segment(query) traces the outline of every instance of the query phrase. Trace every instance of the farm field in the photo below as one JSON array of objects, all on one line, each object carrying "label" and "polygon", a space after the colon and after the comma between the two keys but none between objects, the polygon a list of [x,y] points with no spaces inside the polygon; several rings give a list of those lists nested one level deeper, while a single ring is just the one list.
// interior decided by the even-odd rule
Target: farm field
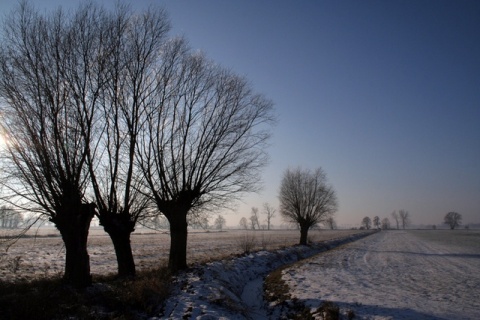
[{"label": "farm field", "polygon": [[383,231],[300,262],[282,271],[282,279],[287,285],[292,298],[296,298],[315,313],[323,301],[331,301],[340,307],[340,312],[346,318],[347,311],[352,310],[357,319],[480,319],[480,231],[476,230],[413,230],[409,231]]},{"label": "farm field", "polygon": [[[62,240],[55,228],[42,228],[30,231],[29,237],[20,239],[6,251],[4,249],[0,251],[0,279],[14,281],[19,279],[28,280],[63,274],[65,251]],[[221,232],[214,231],[208,232],[190,231],[188,241],[188,265],[195,265],[226,258],[244,253],[245,242],[255,242],[252,251],[267,249],[273,250],[294,245],[299,242],[299,230],[293,230],[249,231],[241,230],[228,230]],[[138,270],[145,270],[167,263],[170,243],[170,235],[166,232],[155,232],[148,229],[138,228],[131,238],[133,254]],[[116,259],[110,237],[100,228],[92,228],[89,236],[88,249],[90,257],[92,275],[104,275],[116,272]],[[310,236],[311,240],[316,242],[338,238],[357,233],[355,230],[312,230]]]},{"label": "farm field", "polygon": [[[330,301],[340,307],[341,319],[348,319],[347,314],[351,309],[357,319],[435,319],[480,319],[480,230],[435,230],[382,231],[371,234],[356,230],[312,230],[309,238],[317,244],[310,246],[291,246],[298,242],[299,232],[294,230],[255,231],[227,230],[223,232],[190,232],[189,237],[189,263],[193,268],[177,277],[173,284],[171,295],[160,307],[154,317],[146,316],[138,319],[275,319],[296,313],[291,304],[264,300],[264,280],[269,273],[282,266],[280,281],[286,285],[290,301],[296,301],[294,307],[305,306],[321,320],[317,310],[324,301]],[[64,251],[60,237],[52,233],[43,229],[41,236],[21,239],[7,251],[1,251],[0,270],[2,278],[10,280],[40,278],[62,273],[63,267]],[[138,270],[147,269],[167,262],[170,235],[160,232],[154,233],[146,229],[138,229],[131,239]],[[102,275],[115,272],[116,263],[109,237],[100,229],[92,229],[89,242],[92,274]],[[252,253],[245,255],[243,244],[254,239],[255,244]],[[16,257],[21,257],[16,271],[11,268]]]}]

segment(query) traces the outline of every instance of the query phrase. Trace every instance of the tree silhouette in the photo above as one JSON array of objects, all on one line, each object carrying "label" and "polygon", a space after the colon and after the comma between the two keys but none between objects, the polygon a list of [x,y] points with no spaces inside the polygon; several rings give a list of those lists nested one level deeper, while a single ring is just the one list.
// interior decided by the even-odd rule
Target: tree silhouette
[{"label": "tree silhouette", "polygon": [[191,52],[183,40],[179,39],[170,43],[163,51],[164,61],[155,78],[158,84],[155,91],[156,97],[148,106],[141,130],[142,146],[138,159],[145,181],[145,192],[149,194],[160,212],[169,220],[171,235],[169,267],[173,272],[186,268],[187,226],[187,217],[201,210],[224,207],[244,193],[257,190],[259,170],[267,163],[265,149],[269,134],[269,128],[273,121],[272,112],[272,103],[254,92],[246,80],[214,64],[201,54]]},{"label": "tree silhouette", "polygon": [[281,184],[279,197],[280,203],[280,214],[288,221],[298,224],[300,231],[300,245],[307,245],[307,238],[309,229],[319,223],[325,222],[329,218],[336,212],[338,205],[336,195],[332,187],[328,185],[326,175],[320,167],[314,171],[299,169],[287,169],[284,174]]},{"label": "tree silhouette", "polygon": [[447,224],[450,228],[452,230],[461,225],[462,215],[456,212],[449,212],[445,215],[444,220],[444,224]]}]

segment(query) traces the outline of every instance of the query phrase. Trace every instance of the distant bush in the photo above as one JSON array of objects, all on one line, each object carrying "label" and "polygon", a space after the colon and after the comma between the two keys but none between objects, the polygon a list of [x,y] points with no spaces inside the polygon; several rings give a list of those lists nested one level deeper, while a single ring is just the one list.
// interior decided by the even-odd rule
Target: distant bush
[{"label": "distant bush", "polygon": [[257,243],[255,234],[251,233],[245,233],[243,237],[239,238],[237,244],[240,249],[243,253],[248,254],[252,252],[255,248]]}]

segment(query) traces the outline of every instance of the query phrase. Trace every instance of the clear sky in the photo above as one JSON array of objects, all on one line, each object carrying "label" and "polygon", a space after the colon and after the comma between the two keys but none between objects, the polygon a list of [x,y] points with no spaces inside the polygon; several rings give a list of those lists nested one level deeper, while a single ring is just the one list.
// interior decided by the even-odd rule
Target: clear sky
[{"label": "clear sky", "polygon": [[[251,206],[261,207],[265,201],[278,208],[277,196],[282,175],[287,167],[323,168],[337,192],[340,206],[335,218],[340,226],[358,226],[364,216],[390,217],[391,211],[403,209],[410,211],[413,224],[439,224],[448,211],[456,211],[462,214],[464,223],[480,223],[480,2],[459,0],[364,1],[197,0],[127,1],[134,8],[144,9],[150,4],[161,4],[167,9],[173,26],[172,35],[185,35],[192,47],[203,51],[213,60],[248,78],[255,89],[274,101],[278,118],[269,150],[271,160],[264,172],[262,194],[246,196],[235,214],[225,212],[228,225],[237,225],[241,217],[249,217]],[[39,9],[51,9],[64,2],[60,0],[32,1]],[[4,12],[12,8],[14,1],[0,0],[0,10]],[[281,219],[277,216],[275,224],[281,224]],[[114,1],[102,1],[110,6]]]}]

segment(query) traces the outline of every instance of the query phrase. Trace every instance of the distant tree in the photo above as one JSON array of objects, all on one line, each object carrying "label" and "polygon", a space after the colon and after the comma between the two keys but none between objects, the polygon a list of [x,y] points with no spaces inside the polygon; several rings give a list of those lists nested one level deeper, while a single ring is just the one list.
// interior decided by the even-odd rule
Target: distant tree
[{"label": "distant tree", "polygon": [[394,220],[396,224],[396,229],[400,229],[400,218],[396,211],[393,211],[391,215]]},{"label": "distant tree", "polygon": [[308,230],[317,224],[325,222],[329,218],[336,212],[338,206],[336,194],[332,186],[328,184],[326,176],[323,170],[319,168],[313,171],[306,169],[296,168],[298,169],[287,169],[284,174],[282,179],[279,196],[280,204],[280,212],[284,219],[289,222],[296,223],[300,230],[300,245],[307,245]]},{"label": "distant tree", "polygon": [[386,218],[382,219],[382,221],[381,228],[385,230],[391,229],[389,228],[391,227],[390,220],[387,218]]},{"label": "distant tree", "polygon": [[326,219],[324,223],[329,229],[333,230],[337,228],[336,222],[334,218],[335,217],[330,217]]},{"label": "distant tree", "polygon": [[410,215],[408,211],[404,210],[400,210],[399,213],[399,217],[402,225],[402,229],[405,229],[410,223]]},{"label": "distant tree", "polygon": [[206,212],[198,211],[200,212],[195,212],[194,214],[190,214],[187,218],[188,225],[192,227],[194,229],[200,229],[207,230],[210,228],[209,221],[209,214]]},{"label": "distant tree", "polygon": [[373,225],[375,228],[379,228],[381,224],[380,222],[380,218],[377,216],[376,215],[373,219]]},{"label": "distant tree", "polygon": [[217,230],[222,230],[225,225],[226,225],[226,221],[224,217],[222,215],[218,215],[214,222],[214,225]]},{"label": "distant tree", "polygon": [[259,220],[259,211],[257,207],[252,207],[251,211],[251,215],[249,219],[250,219],[251,225],[251,230],[260,229]]},{"label": "distant tree", "polygon": [[263,206],[263,212],[266,216],[267,228],[267,230],[270,230],[271,226],[271,219],[275,217],[276,210],[268,203],[264,203]]},{"label": "distant tree", "polygon": [[248,223],[247,218],[243,217],[240,220],[239,224],[241,228],[246,229],[244,230],[248,229]]},{"label": "distant tree", "polygon": [[456,212],[449,212],[445,215],[444,220],[444,224],[448,225],[449,226],[451,230],[453,230],[457,227],[461,225],[462,215]]},{"label": "distant tree", "polygon": [[362,221],[361,225],[366,229],[369,230],[371,227],[372,222],[370,218],[367,216],[363,218]]},{"label": "distant tree", "polygon": [[161,215],[156,214],[149,217],[147,217],[141,220],[139,223],[145,227],[156,230],[160,230],[169,229],[168,221],[165,217]]}]

